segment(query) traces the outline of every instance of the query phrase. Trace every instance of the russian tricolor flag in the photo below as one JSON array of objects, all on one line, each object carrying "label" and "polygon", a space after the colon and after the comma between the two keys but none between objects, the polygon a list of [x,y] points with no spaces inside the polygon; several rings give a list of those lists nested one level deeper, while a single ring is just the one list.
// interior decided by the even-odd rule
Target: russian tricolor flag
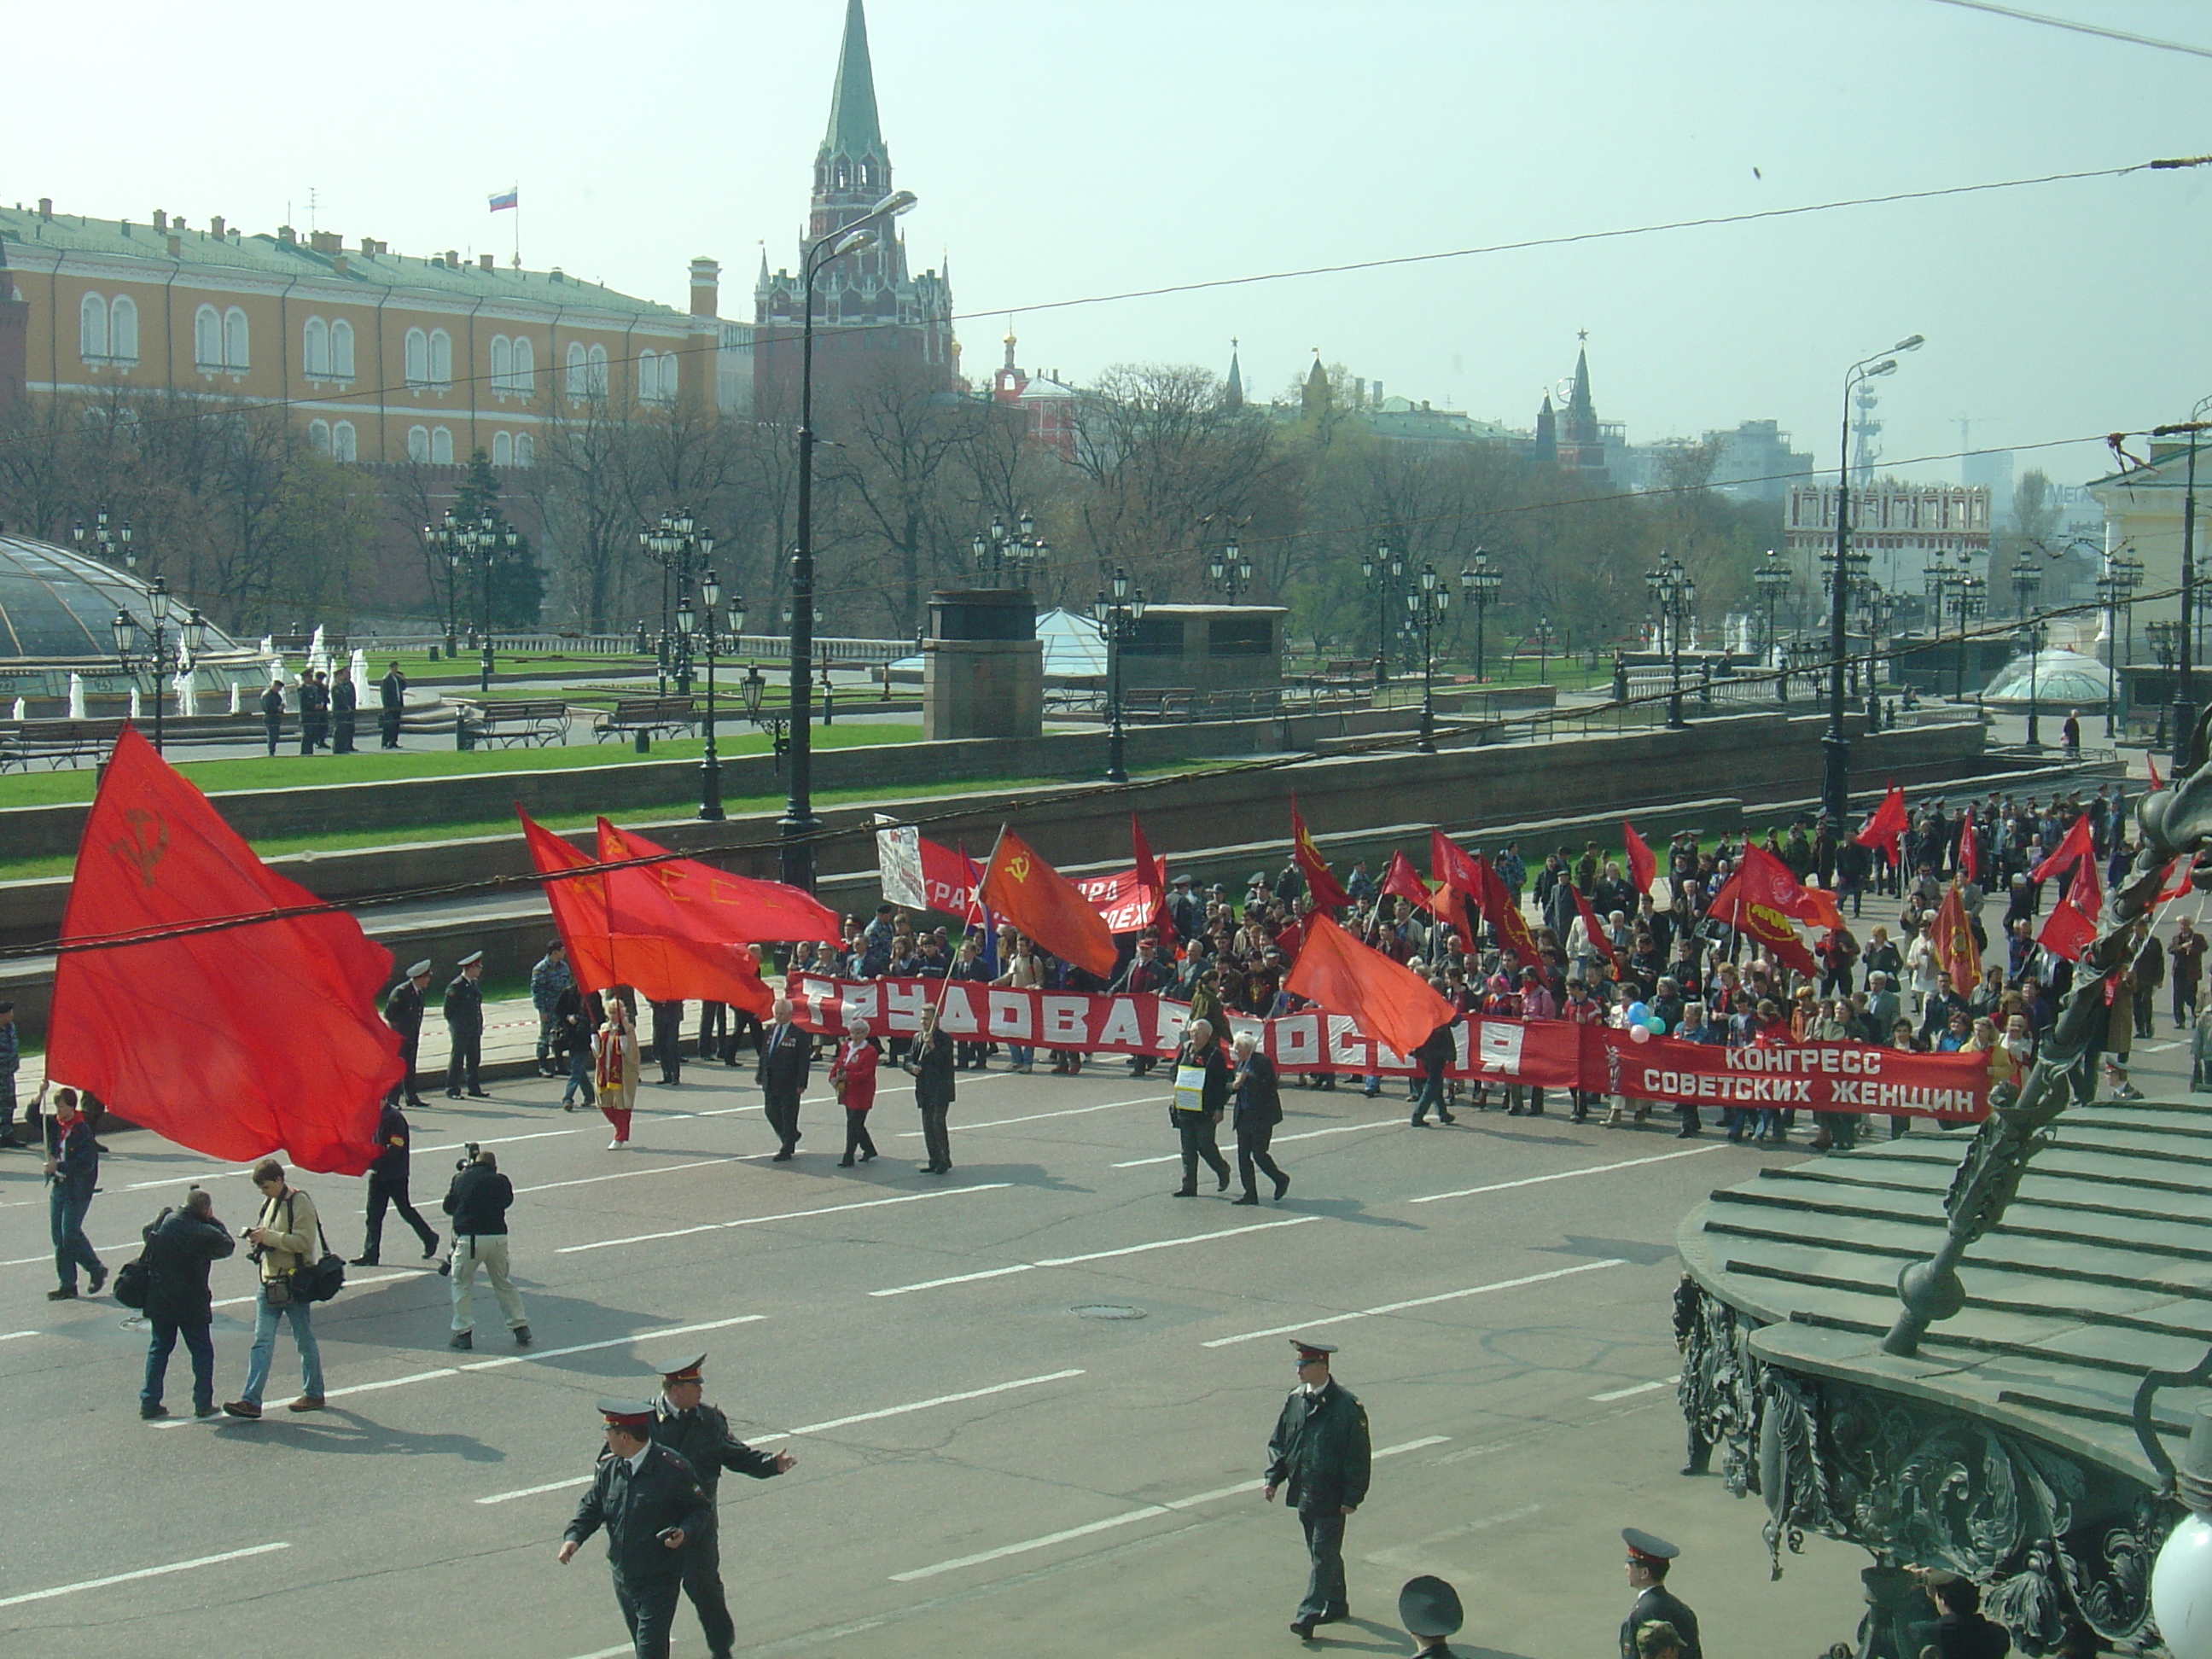
[{"label": "russian tricolor flag", "polygon": [[492,194],[489,199],[490,211],[496,212],[501,210],[519,209],[519,186],[511,186],[507,191]]}]

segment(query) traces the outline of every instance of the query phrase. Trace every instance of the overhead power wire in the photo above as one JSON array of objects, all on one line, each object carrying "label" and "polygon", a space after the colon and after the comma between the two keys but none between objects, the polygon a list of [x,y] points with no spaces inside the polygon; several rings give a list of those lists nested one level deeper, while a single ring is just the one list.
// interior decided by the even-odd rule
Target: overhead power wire
[{"label": "overhead power wire", "polygon": [[2212,47],[2187,44],[1996,3],[1990,0],[1935,0],[1935,3],[1986,13],[2056,29],[2160,50],[2212,59]]}]

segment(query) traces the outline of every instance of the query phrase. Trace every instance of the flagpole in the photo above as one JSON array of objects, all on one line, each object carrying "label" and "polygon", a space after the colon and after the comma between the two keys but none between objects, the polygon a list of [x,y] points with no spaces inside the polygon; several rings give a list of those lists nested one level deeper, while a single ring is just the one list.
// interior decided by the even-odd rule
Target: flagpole
[{"label": "flagpole", "polygon": [[[952,964],[948,961],[936,1008],[938,1017],[941,1020],[943,1008],[949,995]],[[984,878],[988,878],[1006,832],[1004,820],[994,839],[991,854],[984,867]],[[980,909],[982,906],[980,878],[976,888],[970,900]],[[965,919],[963,915],[963,939],[965,936]]]}]

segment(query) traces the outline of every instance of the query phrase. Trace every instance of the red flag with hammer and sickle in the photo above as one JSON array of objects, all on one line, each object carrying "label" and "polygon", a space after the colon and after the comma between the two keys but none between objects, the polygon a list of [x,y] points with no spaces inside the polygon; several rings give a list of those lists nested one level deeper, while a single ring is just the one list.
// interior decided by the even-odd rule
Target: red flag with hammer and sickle
[{"label": "red flag with hammer and sickle", "polygon": [[1011,830],[1003,829],[978,890],[986,907],[1044,950],[1102,978],[1111,976],[1119,956],[1107,922],[1077,888]]}]

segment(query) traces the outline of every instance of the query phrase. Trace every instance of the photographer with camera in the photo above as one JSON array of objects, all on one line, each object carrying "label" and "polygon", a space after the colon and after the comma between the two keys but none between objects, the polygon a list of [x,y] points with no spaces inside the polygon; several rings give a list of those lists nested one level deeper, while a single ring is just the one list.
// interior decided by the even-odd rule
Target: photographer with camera
[{"label": "photographer with camera", "polygon": [[180,1335],[191,1358],[193,1414],[201,1419],[215,1416],[210,1273],[213,1261],[233,1255],[236,1242],[213,1212],[210,1194],[193,1185],[182,1206],[166,1209],[145,1229],[146,1291],[143,1310],[151,1332],[140,1405],[141,1419],[156,1419],[171,1414],[161,1401],[167,1364]]},{"label": "photographer with camera", "polygon": [[320,1233],[319,1217],[311,1196],[289,1185],[283,1163],[270,1157],[256,1164],[252,1179],[264,1199],[256,1224],[243,1231],[259,1270],[254,1334],[245,1385],[240,1399],[224,1404],[223,1412],[234,1418],[254,1421],[262,1415],[262,1399],[271,1365],[277,1324],[288,1320],[301,1360],[303,1393],[288,1404],[290,1410],[303,1413],[324,1407],[325,1387],[319,1348],[313,1331],[309,1304],[295,1292],[295,1271],[314,1264]]},{"label": "photographer with camera", "polygon": [[453,1248],[451,1266],[453,1316],[449,1346],[465,1351],[473,1348],[472,1290],[477,1269],[482,1266],[518,1346],[528,1346],[533,1341],[520,1298],[509,1277],[507,1213],[515,1197],[510,1181],[498,1171],[495,1155],[468,1142],[442,1206],[453,1218]]}]

